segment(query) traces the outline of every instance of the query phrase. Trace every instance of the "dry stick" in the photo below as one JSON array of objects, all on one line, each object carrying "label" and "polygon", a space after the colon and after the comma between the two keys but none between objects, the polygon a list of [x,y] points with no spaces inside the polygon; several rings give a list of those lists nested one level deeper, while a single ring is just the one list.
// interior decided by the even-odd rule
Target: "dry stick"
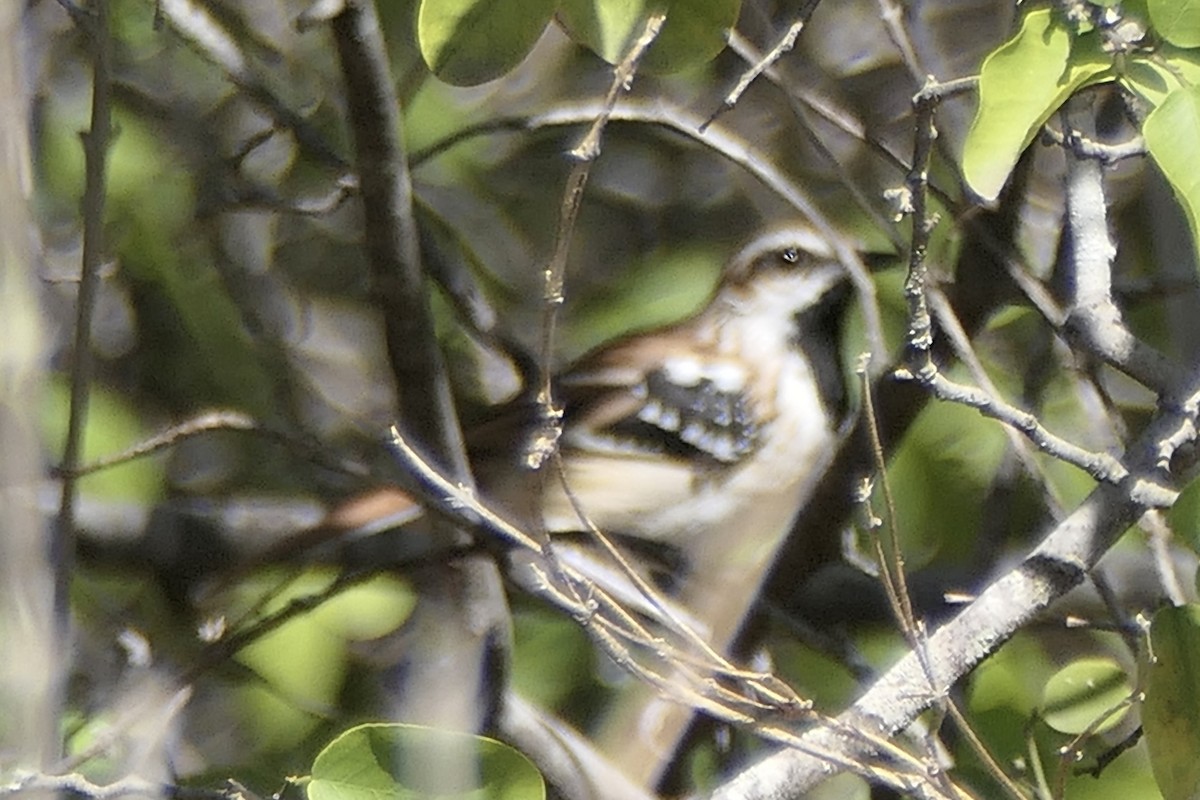
[{"label": "dry stick", "polygon": [[[750,68],[744,72],[732,90],[726,95],[721,104],[697,129],[702,133],[722,114],[732,109],[752,83],[782,57],[793,49],[800,33],[808,23],[820,0],[806,0],[805,4],[797,11],[795,18],[776,44],[765,54],[758,58],[752,60]],[[731,37],[737,33],[731,32]]]},{"label": "dry stick", "polygon": [[[869,730],[812,715],[805,708],[785,705],[769,707],[774,714],[802,711],[801,720],[821,719],[832,733],[844,740],[856,741],[873,752],[884,753],[890,762],[907,765],[909,772],[898,777],[890,776],[877,764],[856,761],[816,743],[810,743],[791,730],[761,719],[744,709],[761,709],[764,704],[739,696],[737,707],[716,701],[711,695],[682,686],[641,665],[620,641],[625,640],[647,649],[653,656],[677,669],[684,666],[667,643],[653,636],[595,584],[564,566],[561,573],[539,572],[543,580],[542,597],[568,613],[615,663],[677,702],[705,711],[721,721],[752,726],[755,733],[767,740],[801,750],[840,769],[848,769],[906,790],[913,786],[907,775],[922,775],[922,764],[884,739],[872,736]],[[392,444],[399,462],[416,483],[415,489],[427,507],[506,545],[543,557],[548,553],[545,545],[483,504],[469,488],[450,481],[428,462],[393,428]],[[561,575],[570,583],[566,587],[554,583]],[[704,681],[699,684],[711,690],[712,684]]]},{"label": "dry stick", "polygon": [[107,158],[113,134],[111,120],[111,49],[107,0],[96,0],[83,17],[85,32],[92,48],[93,99],[89,131],[81,134],[85,159],[85,186],[82,204],[83,222],[82,268],[78,291],[71,363],[70,404],[66,441],[60,466],[63,472],[60,509],[51,537],[51,561],[56,571],[55,579],[54,612],[59,644],[65,654],[69,625],[69,588],[73,569],[78,483],[73,474],[81,460],[93,365],[90,334],[99,281],[99,272],[104,262],[104,231],[107,184]]},{"label": "dry stick", "polygon": [[[540,479],[545,480],[543,468],[549,460],[554,477],[564,488],[578,515],[595,535],[600,533],[579,507],[568,484],[559,446],[562,429],[563,409],[555,403],[553,388],[553,355],[559,311],[564,301],[565,270],[572,236],[592,164],[601,152],[601,138],[618,98],[630,88],[640,59],[656,38],[665,19],[665,13],[657,12],[648,17],[641,32],[620,63],[615,66],[612,80],[597,114],[592,118],[590,127],[577,146],[568,155],[574,162],[568,176],[560,209],[553,254],[544,272],[543,305],[540,346],[539,385],[536,400],[540,418],[538,427],[530,441],[524,459],[527,467],[538,471]],[[566,575],[547,539],[543,553],[547,565],[561,581]],[[617,563],[648,598],[652,595],[625,559],[617,556]],[[601,533],[598,538],[612,553],[616,549]],[[661,611],[665,610],[665,604],[655,598],[649,601]],[[665,611],[671,623],[677,622],[676,617]],[[568,589],[574,592],[574,586],[568,582]]]},{"label": "dry stick", "polygon": [[591,119],[591,126],[580,142],[569,154],[574,162],[566,183],[556,232],[554,252],[544,272],[543,305],[540,347],[539,385],[537,403],[541,418],[539,429],[526,454],[526,464],[533,469],[540,469],[549,457],[554,459],[560,482],[565,483],[562,466],[558,459],[558,444],[561,433],[562,410],[554,403],[552,382],[553,376],[552,361],[559,310],[563,304],[566,263],[572,237],[592,163],[599,156],[602,135],[621,93],[629,89],[641,57],[657,36],[665,19],[665,14],[660,12],[649,15],[641,33],[619,64],[615,66],[613,78],[599,111]]},{"label": "dry stick", "polygon": [[[316,465],[357,477],[367,477],[370,473],[366,465],[350,460],[333,457],[309,440],[286,431],[262,424],[249,415],[235,410],[214,410],[201,413],[145,439],[125,450],[78,466],[70,475],[77,478],[143,458],[173,447],[190,438],[214,431],[230,431],[254,433],[279,442],[296,451]],[[64,476],[69,474],[59,468]]]},{"label": "dry stick", "polygon": [[[911,651],[919,657],[931,691],[936,691],[936,682],[929,654],[925,625],[915,616],[907,583],[903,553],[899,541],[897,522],[897,508],[891,491],[882,443],[880,438],[873,405],[871,385],[864,370],[860,370],[864,407],[875,469],[880,479],[888,514],[886,544],[878,534],[871,536],[876,548],[876,555],[886,595]],[[940,705],[950,714],[974,751],[989,772],[1012,797],[1024,800],[1025,795],[1008,776],[976,734],[953,699],[947,694],[940,698]]]},{"label": "dry stick", "polygon": [[[863,401],[863,412],[867,421],[867,426],[873,463],[883,491],[888,520],[884,526],[888,536],[872,535],[879,571],[889,604],[910,646],[918,650],[918,622],[914,614],[906,578],[903,553],[899,543],[896,505],[890,487],[883,446],[877,425],[870,380],[864,365],[859,371]],[[877,531],[879,526],[872,526],[872,531]]]}]

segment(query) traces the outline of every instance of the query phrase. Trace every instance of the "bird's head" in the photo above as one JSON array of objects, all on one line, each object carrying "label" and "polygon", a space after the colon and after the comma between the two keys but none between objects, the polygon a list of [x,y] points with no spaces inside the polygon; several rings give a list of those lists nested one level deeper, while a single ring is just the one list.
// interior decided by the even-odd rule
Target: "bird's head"
[{"label": "bird's head", "polygon": [[734,257],[724,271],[713,306],[719,313],[732,316],[753,316],[764,322],[776,319],[780,325],[789,326],[798,321],[798,316],[818,307],[833,309],[840,315],[849,297],[849,275],[838,259],[831,244],[810,228],[793,225],[769,231],[755,238]]}]

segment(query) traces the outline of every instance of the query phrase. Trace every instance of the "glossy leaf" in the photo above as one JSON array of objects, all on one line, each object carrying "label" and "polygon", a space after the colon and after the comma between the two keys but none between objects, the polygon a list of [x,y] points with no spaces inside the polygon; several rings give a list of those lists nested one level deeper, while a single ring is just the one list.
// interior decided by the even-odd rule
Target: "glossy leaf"
[{"label": "glossy leaf", "polygon": [[1167,512],[1167,519],[1178,540],[1186,544],[1196,552],[1200,552],[1200,479],[1192,479],[1183,489],[1179,497]]},{"label": "glossy leaf", "polygon": [[995,201],[1019,157],[1051,114],[1077,89],[1102,77],[1111,67],[1110,60],[1099,51],[1093,36],[1080,38],[1073,46],[1071,33],[1053,21],[1051,9],[1039,9],[1026,14],[1019,32],[984,61],[979,82],[979,106],[964,145],[963,174],[970,188],[985,202]]},{"label": "glossy leaf", "polygon": [[650,11],[666,6],[667,16],[658,38],[643,58],[642,69],[652,72],[669,73],[700,65],[714,58],[725,46],[727,32],[737,20],[741,0],[668,0],[664,3],[650,0],[562,0],[559,18],[572,37],[588,47],[609,63],[618,63],[641,30]]},{"label": "glossy leaf", "polygon": [[499,77],[513,68],[526,56],[549,22],[554,11],[557,0],[423,0],[418,11],[417,32],[420,50],[427,65],[442,80],[455,85],[475,85]]},{"label": "glossy leaf", "polygon": [[1187,218],[1195,243],[1200,227],[1200,172],[1195,168],[1200,162],[1200,139],[1196,136],[1200,128],[1200,87],[1174,91],[1147,117],[1143,127],[1143,135],[1150,154],[1174,190]]},{"label": "glossy leaf", "polygon": [[1165,40],[1181,47],[1200,47],[1200,0],[1148,0],[1147,6],[1152,23],[1157,33]]},{"label": "glossy leaf", "polygon": [[1156,613],[1150,630],[1150,643],[1154,659],[1150,666],[1142,712],[1143,727],[1154,775],[1165,800],[1186,800],[1200,796],[1200,694],[1200,605],[1165,608]]},{"label": "glossy leaf", "polygon": [[[415,800],[428,797],[459,798],[474,800],[542,800],[545,796],[544,784],[538,770],[517,750],[489,738],[413,725],[387,724],[366,724],[348,730],[332,741],[315,759],[311,779],[306,785],[307,800]],[[450,756],[477,757],[478,784],[447,786],[448,773],[442,766]]]},{"label": "glossy leaf", "polygon": [[1121,83],[1148,103],[1151,108],[1157,107],[1175,90],[1200,83],[1200,50],[1185,50],[1164,44],[1155,53],[1148,56],[1137,56],[1130,58],[1120,77]]},{"label": "glossy leaf", "polygon": [[1088,730],[1099,732],[1110,729],[1120,721],[1128,710],[1128,706],[1114,711],[1132,693],[1132,685],[1126,672],[1121,665],[1109,658],[1082,658],[1068,664],[1053,675],[1047,682],[1043,693],[1042,716],[1048,725],[1062,733],[1079,734]]}]

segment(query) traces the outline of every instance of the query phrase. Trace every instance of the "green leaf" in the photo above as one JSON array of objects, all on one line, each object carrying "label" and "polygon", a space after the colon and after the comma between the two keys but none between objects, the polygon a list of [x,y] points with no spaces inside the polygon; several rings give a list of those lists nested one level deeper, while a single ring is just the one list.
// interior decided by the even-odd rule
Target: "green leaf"
[{"label": "green leaf", "polygon": [[1111,658],[1080,658],[1063,667],[1047,681],[1043,694],[1042,717],[1055,730],[1074,735],[1090,730],[1097,733],[1113,728],[1128,712],[1128,705],[1118,708],[1132,693],[1131,683],[1125,669]]},{"label": "green leaf", "polygon": [[1150,665],[1142,712],[1142,721],[1153,773],[1165,800],[1184,800],[1200,797],[1200,695],[1200,605],[1164,608],[1156,613],[1150,629],[1150,644],[1154,659]]},{"label": "green leaf", "polygon": [[557,0],[422,0],[417,17],[417,33],[420,50],[427,65],[442,81],[457,85],[475,85],[499,77],[514,67],[526,56],[549,22],[554,11]]},{"label": "green leaf", "polygon": [[1167,512],[1167,520],[1176,536],[1195,551],[1200,553],[1200,479],[1193,479],[1183,489],[1179,497]]},{"label": "green leaf", "polygon": [[1159,35],[1164,39],[1178,46],[1187,48],[1200,46],[1200,0],[1149,0],[1147,5],[1152,24]]},{"label": "green leaf", "polygon": [[964,145],[963,174],[970,188],[985,202],[993,202],[1000,193],[1019,157],[1051,114],[1078,88],[1102,79],[1111,68],[1111,60],[1100,51],[1095,36],[1078,37],[1073,46],[1070,32],[1054,22],[1050,9],[1039,9],[1027,13],[1017,34],[984,60],[979,83],[979,106]]},{"label": "green leaf", "polygon": [[1138,95],[1152,107],[1157,107],[1175,90],[1200,83],[1200,50],[1185,50],[1164,44],[1151,55],[1136,55],[1129,58],[1120,78],[1122,84]]},{"label": "green leaf", "polygon": [[1200,226],[1200,172],[1195,168],[1200,162],[1200,87],[1175,90],[1153,111],[1148,115],[1143,126],[1143,134],[1148,151],[1172,187],[1184,211],[1195,243]]},{"label": "green leaf", "polygon": [[[431,797],[479,800],[544,800],[545,788],[540,774],[530,761],[516,750],[489,738],[413,725],[387,724],[366,724],[348,730],[332,741],[315,759],[311,779],[306,785],[307,800],[414,800]],[[463,776],[453,776],[447,765],[464,758],[476,760],[478,781],[462,782]]]},{"label": "green leaf", "polygon": [[665,7],[667,16],[659,36],[644,57],[641,66],[645,71],[663,73],[675,72],[706,63],[717,55],[726,45],[726,32],[737,21],[741,0],[597,0],[562,0],[558,17],[573,38],[587,46],[610,64],[618,63],[643,27],[650,11]]}]

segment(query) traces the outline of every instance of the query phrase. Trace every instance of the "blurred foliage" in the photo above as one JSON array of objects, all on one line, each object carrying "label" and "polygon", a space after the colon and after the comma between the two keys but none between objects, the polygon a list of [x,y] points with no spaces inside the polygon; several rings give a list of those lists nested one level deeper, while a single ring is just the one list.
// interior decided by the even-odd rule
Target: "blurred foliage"
[{"label": "blurred foliage", "polygon": [[[123,662],[116,639],[126,628],[145,635],[163,674],[180,674],[196,659],[195,628],[222,620],[234,631],[321,589],[332,575],[319,568],[286,574],[268,569],[199,600],[204,582],[170,560],[194,558],[183,543],[214,535],[231,562],[189,564],[209,578],[306,526],[281,522],[229,525],[235,499],[328,504],[396,476],[381,439],[396,406],[360,243],[361,209],[338,196],[349,153],[346,98],[327,31],[300,33],[292,25],[306,4],[281,0],[199,5],[250,66],[237,84],[177,26],[155,27],[153,3],[116,0],[113,12],[117,138],[109,155],[107,231],[112,268],[103,288],[114,312],[97,326],[97,371],[86,433],[85,459],[120,451],[171,422],[215,406],[241,410],[326,454],[369,467],[369,480],[259,435],[206,435],[82,482],[107,514],[83,520],[85,547],[73,592],[82,642],[72,689],[73,751],[101,738],[123,689],[143,673]],[[1066,29],[1056,10],[1034,7],[1011,28],[1013,4],[1000,0],[907,3],[904,19],[925,68],[944,80],[982,73],[977,95],[950,99],[938,110],[942,148],[931,171],[941,221],[930,250],[936,278],[949,293],[974,291],[991,301],[970,332],[982,367],[1001,393],[1071,441],[1116,452],[1152,406],[1146,393],[1095,365],[1078,362],[1001,275],[977,276],[962,220],[985,215],[961,205],[959,167],[972,192],[1004,203],[1003,186],[1022,192],[1015,237],[1032,271],[1053,287],[1062,156],[1031,141],[1069,93],[1097,80],[1117,81],[1157,107],[1144,132],[1159,167],[1187,208],[1195,206],[1196,92],[1162,88],[1195,70],[1195,5],[1148,2],[1149,19],[1170,45],[1116,63],[1094,31]],[[494,315],[499,342],[470,329],[445,285],[433,287],[439,331],[467,418],[486,418],[491,405],[521,388],[507,348],[535,353],[541,294],[569,164],[564,153],[580,136],[580,127],[552,124],[526,128],[538,116],[596,100],[628,33],[629,19],[606,28],[587,8],[616,8],[572,1],[557,6],[569,33],[548,20],[555,3],[521,3],[525,16],[480,17],[465,31],[452,30],[454,14],[499,13],[504,4],[442,1],[380,3],[404,119],[424,242],[458,274],[468,276]],[[558,365],[622,334],[676,321],[695,311],[737,246],[797,212],[697,135],[614,121],[594,167],[570,253],[561,335],[553,355]],[[917,86],[873,0],[822,3],[796,46],[717,123],[803,189],[832,221],[874,249],[904,254],[909,222],[895,223],[884,192],[903,183]],[[172,739],[180,778],[271,781],[316,761],[321,743],[362,719],[378,719],[390,644],[416,600],[399,573],[350,589],[242,649],[235,661],[203,675]],[[1035,453],[1046,484],[1012,466],[1012,446],[1000,425],[962,406],[930,403],[888,444],[896,521],[921,596],[978,589],[1095,487],[1087,474]],[[1081,748],[1085,764],[1117,745],[1145,709],[1132,708],[1126,719],[1098,725],[1125,683],[1067,724],[1047,710],[1052,686],[1097,682],[1079,670],[1105,664],[1105,677],[1128,675],[1129,647],[1116,636],[1039,620],[977,668],[963,687],[968,717],[1001,764],[1035,786],[1038,763],[1065,797],[1152,797],[1165,769],[1153,744],[1119,756],[1094,780],[1059,752],[1072,738],[1061,730],[1093,729]],[[1187,361],[1200,346],[1188,219],[1170,204],[1171,188],[1142,161],[1110,171],[1116,237],[1123,243],[1117,276],[1137,334]],[[79,264],[78,199],[84,182],[79,134],[90,104],[86,46],[57,3],[31,4],[38,202],[47,271],[68,282]],[[760,650],[820,710],[837,711],[906,649],[881,599],[836,584],[823,602],[841,609],[811,640],[773,621]],[[764,51],[794,18],[798,2],[684,3],[701,30],[668,24],[652,70],[637,76],[632,96],[706,115],[714,111],[747,65],[715,34],[735,19],[748,45]],[[623,678],[600,658],[574,622],[528,600],[515,600],[512,686],[524,696],[587,731]],[[44,290],[54,339],[54,388],[43,411],[47,448],[59,453],[66,422],[66,361],[73,321],[62,280]],[[711,785],[763,746],[718,727],[702,735],[682,771],[695,786]],[[1129,617],[1163,601],[1142,539],[1131,535],[1104,572],[1130,574]],[[887,346],[898,353],[905,331],[902,267],[874,275]],[[982,797],[999,790],[959,737],[947,735],[956,770]],[[1193,550],[1200,538],[1200,491],[1193,480],[1169,519]],[[849,321],[843,358],[849,379],[866,340],[861,312]],[[1078,601],[1079,616],[1101,627],[1127,622],[1092,596]],[[865,798],[868,789],[856,777],[819,791]],[[1184,241],[1188,253],[1160,259],[1157,248]],[[164,510],[187,518],[182,532],[167,529]],[[1195,557],[1174,551],[1180,570],[1195,570]],[[974,383],[968,369],[948,368],[953,379]],[[1161,677],[1147,704],[1165,703]],[[369,751],[355,742],[347,764]]]}]

